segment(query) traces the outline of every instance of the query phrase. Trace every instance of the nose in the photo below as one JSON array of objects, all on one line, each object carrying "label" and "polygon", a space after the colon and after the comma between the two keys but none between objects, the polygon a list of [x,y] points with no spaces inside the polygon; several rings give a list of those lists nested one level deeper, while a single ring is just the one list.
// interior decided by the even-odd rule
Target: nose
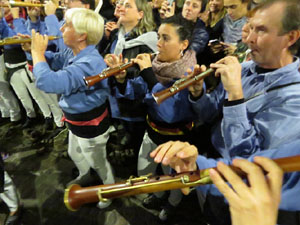
[{"label": "nose", "polygon": [[159,38],[157,42],[157,47],[160,48],[161,48],[162,44],[161,42],[161,38]]},{"label": "nose", "polygon": [[119,7],[119,11],[123,11],[122,12],[126,9],[125,8],[123,4],[120,4]]},{"label": "nose", "polygon": [[250,30],[246,39],[246,44],[254,43],[256,39],[256,35],[253,29],[250,29]]}]

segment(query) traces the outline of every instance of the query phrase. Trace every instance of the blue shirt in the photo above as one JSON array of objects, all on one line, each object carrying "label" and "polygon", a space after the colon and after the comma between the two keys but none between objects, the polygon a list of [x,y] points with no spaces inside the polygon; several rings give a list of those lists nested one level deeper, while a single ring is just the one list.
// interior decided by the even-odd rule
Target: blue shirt
[{"label": "blue shirt", "polygon": [[[284,176],[282,190],[281,198],[281,202],[279,208],[283,210],[292,211],[300,211],[300,197],[299,193],[300,187],[300,172],[294,172],[292,173],[285,173]],[[278,158],[300,155],[300,138],[289,143],[282,145],[275,149],[264,150],[256,153],[252,155],[248,159],[249,161],[253,161],[254,156],[262,156],[273,159]],[[218,161],[222,161],[227,164],[231,163],[231,160],[221,159],[208,159],[205,157],[199,155],[197,159],[197,164],[199,169],[204,169],[209,168],[216,167]],[[211,194],[217,196],[223,196],[218,190],[215,185],[201,185],[197,187],[197,191],[204,195]]]},{"label": "blue shirt", "polygon": [[[48,33],[49,33],[45,23],[39,19],[35,22],[33,22],[28,18],[26,21],[22,18],[18,18],[13,20],[14,27],[14,31],[17,33],[26,34],[31,35],[31,30],[33,29],[37,32],[44,35],[44,34],[49,35]],[[55,46],[54,47],[54,51],[57,50],[57,46],[60,44],[58,43],[64,40],[55,40],[49,41],[48,46],[51,45],[57,45]],[[31,55],[30,53],[25,52],[28,60],[32,60]]]},{"label": "blue shirt", "polygon": [[[163,102],[159,106],[155,101],[152,95],[153,94],[166,89],[169,86],[165,86],[159,82],[154,85],[152,89],[149,88],[148,85],[140,75],[139,77],[132,79],[128,79],[126,89],[124,94],[121,94],[117,88],[115,88],[116,98],[138,99],[141,98],[143,99],[147,106],[147,111],[151,118],[155,121],[165,122],[167,123],[188,122],[193,121],[196,117],[191,104],[188,100],[188,90],[184,90],[177,93]],[[172,85],[172,83],[169,84]]]},{"label": "blue shirt", "polygon": [[228,14],[227,13],[224,17],[223,24],[223,33],[222,35],[224,42],[229,43],[236,43],[242,39],[242,28],[247,21],[246,17],[243,17],[235,21],[232,20]]},{"label": "blue shirt", "polygon": [[[8,25],[4,18],[3,18],[1,19],[0,20],[0,39],[3,39],[8,37],[12,37],[16,35],[16,32],[8,26]],[[16,47],[20,47],[20,45],[5,45],[4,48],[7,49],[11,49]]]},{"label": "blue shirt", "polygon": [[[57,17],[54,15],[50,15],[45,17],[45,22],[47,29],[47,35],[58,36],[58,37],[62,37],[62,33],[60,30],[60,28],[64,25],[65,21],[63,19],[62,21],[58,21]],[[64,51],[67,47],[64,43],[63,39],[61,38],[57,40],[55,41],[57,41],[56,45],[58,46],[58,51]]]},{"label": "blue shirt", "polygon": [[31,30],[33,29],[41,34],[47,34],[47,29],[45,23],[39,19],[35,22],[32,22],[29,18],[26,20],[25,20],[22,18],[18,18],[13,20],[14,28],[14,30],[18,33],[26,34],[31,35]]},{"label": "blue shirt", "polygon": [[80,51],[78,55],[74,56],[72,50],[68,48],[63,51],[58,53],[46,52],[46,56],[49,63],[43,62],[39,62],[34,66],[33,73],[36,78],[36,86],[40,89],[48,93],[62,94],[59,103],[60,107],[66,112],[74,114],[78,113],[87,112],[105,103],[109,95],[109,89],[107,83],[107,79],[100,82],[88,89],[82,77],[96,75],[102,72],[102,70],[106,68],[106,65],[102,57],[95,48],[96,47],[91,45]]},{"label": "blue shirt", "polygon": [[[224,100],[227,99],[227,94],[221,83],[215,90],[209,94],[204,94],[200,99],[193,103],[194,110],[198,112],[199,117],[201,121],[212,121],[217,120],[212,130],[212,142],[215,148],[224,158],[229,159],[232,157],[239,156],[246,158],[265,149],[275,148],[283,144],[299,139],[300,135],[300,83],[300,75],[298,71],[299,65],[299,60],[297,57],[294,62],[274,71],[266,73],[256,73],[256,64],[252,61],[242,64],[242,84],[245,101],[244,103],[231,106],[223,106]],[[216,119],[223,116],[222,120]],[[284,87],[279,86],[290,84]],[[274,90],[268,91],[273,88]]]}]

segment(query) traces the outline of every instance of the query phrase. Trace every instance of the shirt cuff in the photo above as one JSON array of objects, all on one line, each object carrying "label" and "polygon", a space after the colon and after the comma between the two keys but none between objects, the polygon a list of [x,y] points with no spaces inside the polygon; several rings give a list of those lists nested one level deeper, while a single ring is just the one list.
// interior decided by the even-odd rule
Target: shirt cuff
[{"label": "shirt cuff", "polygon": [[149,89],[149,90],[153,90],[152,89],[158,82],[152,69],[152,67],[147,67],[149,68],[143,69],[140,73],[140,75],[144,80],[147,84]]},{"label": "shirt cuff", "polygon": [[224,104],[225,107],[230,106],[232,106],[244,103],[244,98],[240,99],[231,101],[228,101],[228,99],[225,99]]},{"label": "shirt cuff", "polygon": [[[50,69],[48,64],[45,62],[38,62],[33,68],[33,73],[35,78],[38,78],[40,73],[46,69]],[[43,75],[43,72],[42,73]]]},{"label": "shirt cuff", "polygon": [[246,105],[245,103],[241,103],[236,105],[223,107],[223,118],[224,120],[237,121],[241,121],[248,120],[247,115]]}]

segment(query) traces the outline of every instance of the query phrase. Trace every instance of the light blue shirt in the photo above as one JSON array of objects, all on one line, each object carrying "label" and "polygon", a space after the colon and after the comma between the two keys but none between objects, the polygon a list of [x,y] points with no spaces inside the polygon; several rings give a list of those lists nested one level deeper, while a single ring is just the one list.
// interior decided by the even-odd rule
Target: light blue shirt
[{"label": "light blue shirt", "polygon": [[[5,39],[3,38],[11,37],[16,35],[16,32],[8,26],[8,25],[4,18],[3,18],[1,19],[0,20],[0,39]],[[20,45],[5,45],[4,48],[7,49],[11,49],[16,47],[20,47]]]},{"label": "light blue shirt", "polygon": [[[45,17],[45,22],[47,29],[47,35],[51,35],[55,36],[62,37],[62,33],[60,30],[60,28],[64,25],[65,21],[64,20],[60,21],[58,21],[57,17],[54,15],[50,15]],[[61,38],[57,40],[56,44],[58,47],[58,51],[64,51],[67,47],[64,43],[63,38]]]},{"label": "light blue shirt", "polygon": [[[299,59],[296,57],[294,62],[286,66],[271,72],[257,74],[255,69],[257,65],[252,61],[242,64],[242,84],[245,101],[244,103],[232,106],[223,106],[224,100],[227,99],[227,94],[221,83],[214,91],[208,94],[204,94],[200,99],[193,103],[194,110],[197,112],[201,121],[205,122],[217,120],[212,130],[212,143],[217,151],[226,159],[237,156],[248,158],[253,154],[257,153],[264,149],[276,148],[281,145],[295,140],[300,138],[300,83],[300,73],[298,72],[299,64]],[[290,84],[284,87],[279,86]],[[222,119],[216,119],[222,116]],[[273,87],[275,90],[270,91]],[[252,97],[258,94],[258,96]]]},{"label": "light blue shirt", "polygon": [[109,90],[106,79],[89,88],[86,85],[83,78],[87,76],[98,75],[101,71],[107,67],[102,57],[92,44],[84,49],[74,57],[72,50],[68,48],[63,51],[58,53],[46,52],[46,57],[49,63],[43,62],[37,63],[34,67],[33,73],[36,78],[36,86],[47,93],[52,93],[61,94],[59,104],[63,111],[74,114],[89,111],[105,103],[109,95]]},{"label": "light blue shirt", "polygon": [[[281,198],[280,209],[290,211],[300,211],[300,197],[299,193],[300,189],[300,172],[294,172],[292,173],[285,173],[284,176],[282,190]],[[300,138],[292,142],[282,145],[275,149],[264,150],[260,152],[254,154],[248,158],[249,161],[253,161],[254,156],[262,156],[273,159],[298,155],[300,155]],[[197,159],[197,164],[199,169],[204,169],[209,168],[216,167],[218,161],[222,161],[227,164],[231,163],[231,160],[221,159],[208,159],[205,157],[199,155]],[[197,191],[204,195],[210,194],[217,196],[223,196],[218,190],[215,185],[203,185],[197,187]],[[238,158],[237,156],[233,158]]]},{"label": "light blue shirt", "polygon": [[232,20],[228,14],[226,14],[223,21],[223,33],[222,35],[224,42],[229,43],[236,43],[242,39],[242,28],[247,21],[247,17],[243,17],[235,21]]},{"label": "light blue shirt", "polygon": [[192,121],[196,118],[196,114],[195,114],[191,104],[188,100],[188,89],[184,90],[177,93],[173,96],[167,99],[159,105],[155,101],[152,95],[153,94],[158,92],[164,90],[173,84],[173,81],[167,86],[165,86],[159,82],[155,84],[151,90],[148,85],[140,75],[139,77],[132,79],[128,79],[126,89],[124,94],[121,94],[117,88],[115,88],[116,98],[138,99],[140,98],[144,99],[144,103],[146,103],[147,107],[147,111],[151,118],[157,121],[169,123],[186,122]]}]

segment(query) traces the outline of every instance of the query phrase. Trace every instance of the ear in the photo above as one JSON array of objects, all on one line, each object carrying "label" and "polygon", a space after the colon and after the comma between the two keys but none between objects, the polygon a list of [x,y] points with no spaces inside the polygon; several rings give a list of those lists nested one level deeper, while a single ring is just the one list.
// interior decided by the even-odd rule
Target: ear
[{"label": "ear", "polygon": [[138,20],[142,19],[144,15],[144,12],[142,11],[140,11],[138,12],[139,16]]},{"label": "ear", "polygon": [[189,41],[188,40],[184,40],[183,42],[182,40],[182,45],[183,49],[182,50],[188,49],[187,48],[189,45]]},{"label": "ear", "polygon": [[292,30],[294,31],[290,31],[287,35],[288,41],[287,45],[288,43],[288,47],[292,46],[296,41],[297,43],[297,41],[300,37],[300,30]]},{"label": "ear", "polygon": [[81,34],[78,40],[81,42],[82,41],[86,41],[87,39],[87,34],[85,33],[83,34]]}]

